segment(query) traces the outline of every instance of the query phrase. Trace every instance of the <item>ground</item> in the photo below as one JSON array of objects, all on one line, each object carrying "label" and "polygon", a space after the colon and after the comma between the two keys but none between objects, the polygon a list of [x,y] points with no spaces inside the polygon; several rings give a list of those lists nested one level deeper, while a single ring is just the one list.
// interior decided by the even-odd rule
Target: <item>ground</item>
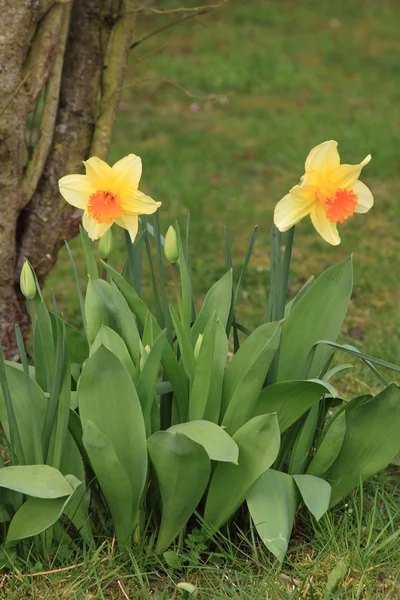
[{"label": "ground", "polygon": [[[268,239],[274,205],[302,175],[304,160],[311,147],[330,138],[338,141],[343,162],[358,163],[370,152],[373,158],[361,177],[374,193],[376,206],[366,215],[356,215],[341,227],[342,245],[330,248],[305,219],[296,229],[290,288],[292,295],[310,275],[354,254],[354,292],[342,339],[373,355],[399,363],[400,345],[399,276],[400,236],[398,231],[400,186],[399,35],[400,4],[393,1],[354,0],[350,2],[232,0],[213,12],[168,29],[137,45],[133,50],[111,152],[111,162],[131,152],[142,156],[144,171],[141,189],[163,203],[160,213],[163,232],[177,218],[183,227],[188,211],[191,216],[191,267],[195,292],[200,298],[224,269],[223,225],[227,226],[236,264],[240,266],[254,225],[259,226],[257,243],[242,292],[240,320],[250,327],[260,322],[264,314],[269,272]],[[212,563],[200,572],[162,575],[162,584],[186,578],[200,582],[202,598],[376,598],[389,593],[398,598],[400,551],[391,541],[380,549],[380,544],[400,528],[397,473],[368,486],[363,504],[358,496],[350,516],[343,507],[295,542],[281,576],[273,573],[266,558],[254,556],[254,548],[247,548],[248,562],[238,561],[239,554],[219,568]],[[28,598],[124,598],[118,583],[108,592],[109,581],[117,582],[121,568],[121,584],[130,598],[147,597],[142,590],[161,587],[151,583],[138,593],[138,571],[164,574],[165,566],[145,559],[138,565],[122,566],[108,548],[96,566],[85,557],[84,568],[49,576],[21,580]],[[54,288],[61,307],[72,322],[78,323],[78,299],[72,291],[72,271],[65,252],[48,281],[47,290]],[[336,382],[349,392],[376,389],[373,377],[357,368],[346,380]],[[138,41],[180,15],[162,16],[138,14]],[[337,592],[326,592],[327,575],[343,560],[345,566]],[[27,595],[37,581],[60,581],[65,592],[47,591],[39,585],[36,597]],[[174,593],[170,589],[148,597],[171,598]],[[89,577],[86,595],[82,581],[81,577]],[[111,263],[120,261],[120,251],[116,251]],[[81,262],[77,243],[73,243],[75,255]],[[177,1],[169,0],[168,7],[179,7]],[[6,599],[21,598],[9,591]]]}]

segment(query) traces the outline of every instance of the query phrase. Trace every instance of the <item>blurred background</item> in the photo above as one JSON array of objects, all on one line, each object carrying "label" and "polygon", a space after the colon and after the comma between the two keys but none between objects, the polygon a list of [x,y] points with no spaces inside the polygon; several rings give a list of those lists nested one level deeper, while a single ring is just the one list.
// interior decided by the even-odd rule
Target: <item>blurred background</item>
[{"label": "blurred background", "polygon": [[[373,159],[360,177],[374,193],[376,206],[366,215],[357,215],[340,227],[342,245],[330,248],[317,234],[307,219],[296,227],[290,288],[293,295],[311,274],[318,276],[324,269],[354,253],[354,295],[341,339],[389,361],[398,362],[400,353],[400,230],[400,38],[399,33],[400,3],[394,0],[308,1],[231,0],[206,15],[190,19],[151,36],[133,49],[111,150],[110,163],[132,152],[143,159],[142,190],[163,203],[160,213],[163,233],[176,218],[184,228],[188,211],[191,217],[190,264],[196,294],[201,297],[225,269],[223,226],[227,226],[236,268],[240,269],[254,225],[258,225],[258,237],[242,293],[239,320],[251,328],[260,323],[264,314],[269,280],[269,234],[274,205],[303,174],[305,158],[312,147],[330,138],[338,141],[342,162],[357,163],[371,152]],[[79,306],[67,253],[63,251],[45,286],[48,294],[54,287],[61,308],[72,323],[79,323]],[[138,13],[138,40],[169,24],[179,13],[158,16]],[[110,262],[119,265],[124,251],[123,234],[117,229],[117,248]],[[84,265],[77,243],[71,243],[78,263]],[[351,376],[351,387],[358,390],[356,375]],[[169,1],[168,8],[179,8],[180,3]],[[185,2],[185,6],[198,6],[199,2]],[[370,378],[360,391],[368,391]]]}]

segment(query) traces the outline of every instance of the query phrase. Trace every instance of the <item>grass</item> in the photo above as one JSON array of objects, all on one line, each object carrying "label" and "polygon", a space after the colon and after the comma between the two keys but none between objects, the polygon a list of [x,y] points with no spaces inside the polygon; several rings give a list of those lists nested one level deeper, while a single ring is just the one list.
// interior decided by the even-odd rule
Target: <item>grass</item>
[{"label": "grass", "polygon": [[398,541],[400,522],[399,499],[397,481],[399,473],[394,471],[390,476],[381,476],[356,492],[347,503],[324,517],[319,524],[310,521],[304,511],[299,514],[287,559],[282,568],[272,562],[259,544],[252,541],[251,532],[238,532],[233,541],[220,536],[209,551],[192,543],[177,552],[183,564],[182,568],[170,568],[165,559],[147,553],[146,548],[137,549],[128,556],[121,556],[113,542],[105,542],[97,552],[77,553],[61,548],[46,564],[35,562],[34,550],[27,564],[15,564],[14,574],[3,576],[0,589],[7,600],[33,599],[38,600],[129,600],[144,599],[171,600],[181,598],[175,585],[183,580],[197,586],[201,600],[237,599],[247,600],[322,599],[341,598],[363,600],[373,600],[381,598],[399,598],[400,578]]},{"label": "grass", "polygon": [[[269,273],[268,238],[274,205],[302,175],[305,156],[314,145],[331,138],[338,140],[344,162],[358,162],[371,152],[373,159],[361,178],[374,192],[376,204],[370,214],[357,216],[341,226],[342,244],[334,249],[321,240],[307,220],[297,226],[290,285],[293,295],[311,274],[318,275],[326,268],[354,253],[355,273],[354,292],[341,339],[373,355],[399,363],[400,333],[399,290],[398,286],[400,165],[397,149],[400,141],[399,35],[400,4],[392,1],[354,0],[350,2],[235,0],[218,10],[152,37],[133,51],[111,150],[111,162],[132,151],[143,158],[144,172],[141,188],[163,204],[160,214],[163,231],[177,218],[183,225],[188,211],[191,215],[191,269],[196,293],[200,298],[224,269],[223,224],[227,226],[236,264],[240,264],[254,225],[259,225],[258,239],[242,291],[240,320],[250,327],[261,321],[264,312]],[[203,557],[206,563],[178,572],[144,553],[124,561],[109,544],[97,556],[57,558],[55,566],[84,562],[83,566],[45,576],[5,578],[2,589],[7,600],[23,598],[125,599],[119,580],[128,598],[176,598],[173,584],[184,578],[201,586],[200,598],[360,598],[399,597],[399,547],[392,535],[399,529],[398,472],[367,485],[363,499],[357,494],[351,512],[343,508],[331,513],[311,529],[301,515],[288,559],[280,572],[274,570],[262,550],[242,539],[237,545],[224,544],[223,559],[214,553]],[[61,252],[59,262],[48,280],[47,291],[54,287],[62,309],[72,322],[79,323],[78,300],[73,292],[72,272],[65,252]],[[360,367],[337,384],[353,392],[373,390],[376,382]],[[168,23],[167,17],[144,14],[138,16],[139,38]],[[345,566],[334,590],[326,592],[327,577],[342,561]],[[112,262],[121,261],[122,237]],[[83,263],[77,244],[72,244],[79,265]],[[52,565],[38,565],[40,571]],[[180,6],[174,0],[168,6]]]},{"label": "grass", "polygon": [[[394,298],[398,298],[398,274],[395,267],[400,250],[397,197],[400,193],[400,166],[396,149],[400,142],[399,90],[397,86],[399,41],[397,30],[400,7],[389,0],[342,3],[249,0],[245,2],[233,1],[218,11],[161,33],[138,45],[132,54],[110,156],[113,161],[132,151],[142,156],[144,168],[141,188],[163,204],[160,215],[164,231],[177,218],[183,224],[188,211],[191,215],[191,266],[196,294],[202,295],[224,268],[223,225],[227,226],[236,262],[241,262],[254,224],[259,226],[258,240],[243,291],[240,318],[250,326],[259,323],[264,313],[269,273],[268,238],[274,205],[302,175],[305,156],[314,145],[331,138],[338,140],[341,154],[345,162],[358,162],[371,151],[374,159],[361,177],[374,191],[376,205],[369,215],[358,215],[341,226],[342,245],[330,248],[306,220],[297,227],[290,285],[293,294],[311,274],[318,275],[327,267],[354,253],[355,277],[353,299],[343,332],[345,339],[391,362],[398,360],[400,345],[400,315]],[[71,269],[64,251],[48,282],[48,289],[55,286],[63,311],[75,321],[79,302],[71,290]],[[139,38],[169,22],[166,17],[150,15],[139,19]],[[352,387],[357,385],[358,370],[352,380]],[[367,387],[374,382],[366,375]]]}]

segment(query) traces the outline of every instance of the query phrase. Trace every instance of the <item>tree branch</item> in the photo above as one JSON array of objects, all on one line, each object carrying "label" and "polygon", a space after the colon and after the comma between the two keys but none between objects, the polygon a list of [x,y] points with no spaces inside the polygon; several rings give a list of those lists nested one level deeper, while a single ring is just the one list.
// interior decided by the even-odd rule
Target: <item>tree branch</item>
[{"label": "tree branch", "polygon": [[159,9],[148,7],[138,7],[135,12],[148,12],[154,14],[160,15],[164,15],[180,13],[196,13],[206,10],[207,12],[220,7],[228,2],[230,0],[223,0],[216,4],[198,6],[196,7],[179,7],[171,9]]},{"label": "tree branch", "polygon": [[207,10],[206,8],[201,11],[192,13],[174,21],[167,24],[151,32],[145,36],[131,44],[130,49],[132,49],[146,41],[153,36],[162,32],[170,28],[180,24],[185,21],[204,15],[211,11],[212,9]]}]

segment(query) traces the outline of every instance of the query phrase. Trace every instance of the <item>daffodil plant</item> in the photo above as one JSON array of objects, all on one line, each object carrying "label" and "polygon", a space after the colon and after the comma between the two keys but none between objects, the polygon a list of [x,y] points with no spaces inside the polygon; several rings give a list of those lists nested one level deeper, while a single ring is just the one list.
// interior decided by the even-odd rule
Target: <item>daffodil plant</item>
[{"label": "daffodil plant", "polygon": [[[82,313],[81,331],[66,323],[55,302],[48,309],[28,262],[20,281],[33,322],[33,357],[30,365],[17,328],[21,364],[0,360],[0,423],[10,443],[10,465],[0,470],[0,511],[8,550],[28,551],[32,536],[48,551],[54,540],[75,538],[90,544],[102,537],[115,535],[122,548],[136,544],[144,535],[153,552],[162,553],[172,546],[179,547],[193,524],[199,521],[205,540],[224,527],[249,529],[251,520],[266,547],[281,562],[288,547],[296,511],[304,506],[318,521],[330,507],[343,502],[355,487],[387,466],[400,449],[400,389],[383,376],[380,370],[400,372],[400,367],[336,342],[352,292],[352,263],[351,258],[328,269],[291,299],[287,298],[294,225],[309,213],[320,235],[332,245],[340,242],[336,226],[356,212],[367,212],[374,204],[370,190],[357,179],[370,158],[355,166],[340,164],[336,142],[330,141],[313,148],[307,159],[303,178],[276,206],[271,242],[271,291],[265,321],[252,332],[236,319],[236,302],[256,238],[253,232],[238,281],[233,278],[229,241],[225,238],[226,273],[210,288],[202,304],[193,298],[190,272],[178,225],[171,226],[164,241],[159,229],[158,203],[137,190],[142,168],[140,159],[132,154],[110,167],[95,157],[85,163],[86,175],[68,175],[60,180],[60,192],[68,202],[83,210],[81,238],[89,278],[84,295],[77,280]],[[378,394],[345,399],[339,390],[341,372],[350,365],[331,362],[337,352],[363,361],[377,374]],[[109,232],[114,222],[128,230],[127,259],[122,274],[113,267],[111,238],[105,238],[101,246],[102,265],[97,264],[92,242]],[[148,259],[154,301],[150,309],[141,296],[141,269],[144,251]],[[177,294],[176,304],[170,302],[167,287],[170,276]],[[77,269],[68,246],[75,274]]]}]

